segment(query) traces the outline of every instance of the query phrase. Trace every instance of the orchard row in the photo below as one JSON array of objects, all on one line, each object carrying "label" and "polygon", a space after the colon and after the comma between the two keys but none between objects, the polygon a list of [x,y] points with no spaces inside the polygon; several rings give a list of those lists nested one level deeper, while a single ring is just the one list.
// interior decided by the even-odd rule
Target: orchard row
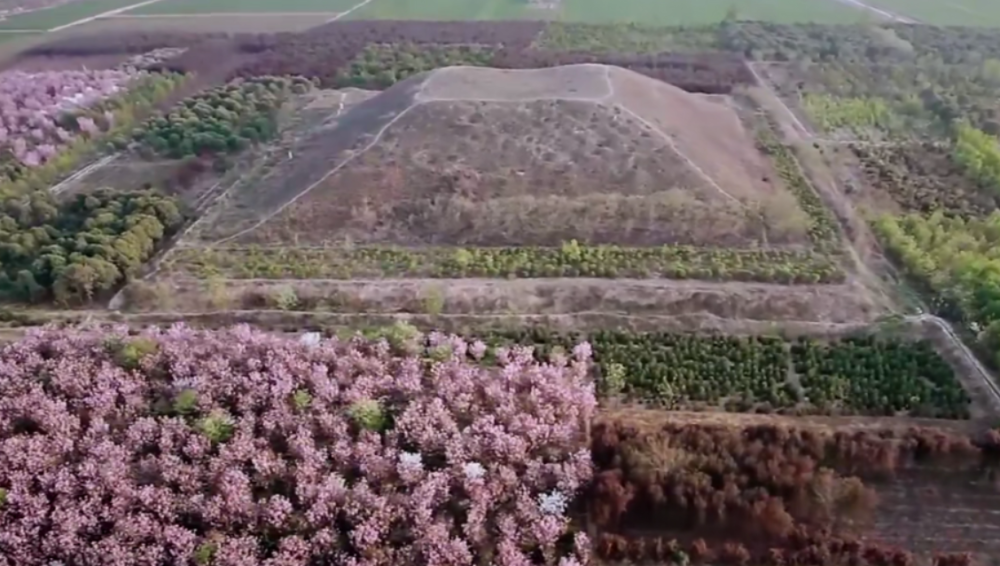
[{"label": "orchard row", "polygon": [[[793,410],[801,413],[883,415],[910,414],[918,417],[967,418],[969,399],[951,368],[926,341],[909,342],[865,336],[827,342],[803,338],[789,342],[777,337],[700,336],[688,334],[657,333],[641,334],[619,331],[599,331],[586,337],[592,344],[604,394],[673,408],[718,407],[739,411]],[[564,350],[584,338],[580,335],[562,335],[541,329],[492,334],[487,341],[494,346],[520,344],[533,345],[541,358],[546,358],[555,350]]]},{"label": "orchard row", "polygon": [[284,248],[179,248],[172,254],[164,271],[201,278],[219,276],[235,279],[345,279],[378,277],[489,278],[591,277],[616,278],[655,278],[746,281],[785,284],[843,283],[844,275],[835,258],[810,251],[770,249],[749,250],[719,249],[667,245],[641,248],[583,245],[571,240],[560,247],[422,248],[361,247],[352,249]]}]

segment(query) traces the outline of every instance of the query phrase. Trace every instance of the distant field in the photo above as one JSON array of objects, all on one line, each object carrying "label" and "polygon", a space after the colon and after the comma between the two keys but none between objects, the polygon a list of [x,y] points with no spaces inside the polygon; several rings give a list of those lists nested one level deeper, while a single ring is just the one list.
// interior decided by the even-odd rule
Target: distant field
[{"label": "distant field", "polygon": [[472,20],[529,18],[589,22],[638,22],[663,25],[711,23],[723,20],[735,5],[737,17],[782,22],[854,23],[871,16],[864,11],[833,0],[623,0],[616,1],[598,0],[561,0],[557,9],[531,8],[526,0],[428,0],[421,2],[410,0],[373,0],[369,4],[350,15],[349,19],[409,19]]},{"label": "distant field", "polygon": [[46,30],[110,11],[140,3],[143,0],[82,0],[50,9],[14,16],[0,23],[0,29],[19,29]]},{"label": "distant field", "polygon": [[866,0],[869,5],[890,11],[898,15],[913,18],[926,23],[938,25],[963,25],[1000,27],[1000,3],[995,0]]},{"label": "distant field", "polygon": [[[514,19],[558,19],[566,21],[599,22],[638,22],[662,25],[711,23],[721,21],[734,7],[739,18],[784,22],[855,23],[871,16],[870,12],[833,0],[554,0],[555,9],[533,7],[528,0],[374,0],[349,15],[349,19],[479,20]],[[318,12],[345,12],[363,0],[163,0],[126,13],[135,15],[219,13]],[[879,0],[890,2],[907,2],[911,0]],[[961,0],[965,2],[984,2],[988,0]]]},{"label": "distant field", "polygon": [[[317,25],[317,16],[308,14],[276,14],[272,16],[224,14],[216,15],[207,13],[197,17],[186,16],[154,15],[135,17],[124,15],[103,18],[82,24],[50,35],[61,37],[68,36],[90,35],[107,32],[140,31],[152,31],[227,32],[269,33],[301,31]],[[320,17],[320,22],[333,17],[332,11],[329,15]]]},{"label": "distant field", "polygon": [[556,18],[558,11],[530,8],[526,0],[374,0],[370,3],[349,15],[348,19],[404,19],[427,20],[463,20],[520,19],[524,18],[539,19]]},{"label": "distant field", "polygon": [[[711,23],[720,21],[734,8],[738,18],[783,22],[856,23],[867,16],[862,10],[845,5],[835,0],[588,0],[563,0],[560,18],[565,21],[602,22],[640,22],[655,25],[669,25]],[[908,2],[911,0],[895,0],[901,2]]]},{"label": "distant field", "polygon": [[12,57],[25,48],[35,44],[42,38],[42,34],[36,33],[0,33],[0,67],[4,64],[8,58]]},{"label": "distant field", "polygon": [[31,37],[37,34],[33,33],[0,33],[0,44],[14,42],[12,41],[22,40],[28,37]]},{"label": "distant field", "polygon": [[126,13],[130,15],[157,14],[235,13],[263,13],[267,12],[282,13],[307,12],[344,12],[357,4],[362,0],[164,0]]}]

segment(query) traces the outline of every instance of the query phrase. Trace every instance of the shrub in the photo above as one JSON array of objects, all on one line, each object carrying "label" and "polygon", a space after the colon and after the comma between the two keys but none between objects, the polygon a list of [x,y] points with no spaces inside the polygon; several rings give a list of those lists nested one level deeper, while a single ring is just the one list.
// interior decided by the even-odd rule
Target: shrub
[{"label": "shrub", "polygon": [[[382,339],[302,341],[269,335],[242,326],[215,332],[177,327],[129,336],[127,329],[43,330],[0,349],[3,366],[0,390],[0,564],[139,564],[148,565],[211,564],[215,566],[340,564],[371,565],[421,564],[578,564],[587,560],[587,537],[569,535],[566,505],[593,473],[584,431],[597,403],[587,373],[590,348],[585,343],[552,364],[535,364],[529,351],[519,348],[497,352],[497,366],[488,368],[469,359],[482,356],[485,346],[434,333],[424,343],[452,354],[441,361],[427,359],[427,350],[406,355]],[[120,350],[108,344],[144,344],[140,363],[119,364]]]}]

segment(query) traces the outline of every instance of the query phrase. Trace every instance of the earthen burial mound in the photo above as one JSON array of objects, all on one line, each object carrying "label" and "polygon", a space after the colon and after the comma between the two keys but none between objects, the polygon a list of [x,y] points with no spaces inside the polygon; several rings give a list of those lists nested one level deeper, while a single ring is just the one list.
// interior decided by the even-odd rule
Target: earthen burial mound
[{"label": "earthen burial mound", "polygon": [[775,175],[728,101],[690,93],[619,67],[588,64],[533,70],[505,70],[454,66],[412,77],[326,121],[263,178],[238,188],[212,212],[196,238],[205,244],[327,245],[347,242],[364,245],[558,245],[571,239],[593,244],[654,245],[673,243],[726,246],[803,244],[808,221],[792,196],[774,182]]}]

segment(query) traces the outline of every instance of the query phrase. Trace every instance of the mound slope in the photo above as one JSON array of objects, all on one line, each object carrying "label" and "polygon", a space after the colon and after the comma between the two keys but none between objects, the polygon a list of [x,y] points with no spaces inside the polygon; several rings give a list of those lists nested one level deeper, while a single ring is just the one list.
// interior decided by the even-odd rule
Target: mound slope
[{"label": "mound slope", "polygon": [[601,65],[574,65],[530,71],[451,67],[413,77],[331,119],[289,152],[289,157],[260,180],[239,188],[214,209],[197,238],[206,243],[324,245],[334,243],[417,245],[557,245],[567,240],[624,245],[679,243],[737,246],[758,242],[797,243],[804,240],[807,221],[791,195],[770,183],[774,176],[731,107],[623,69]]}]

